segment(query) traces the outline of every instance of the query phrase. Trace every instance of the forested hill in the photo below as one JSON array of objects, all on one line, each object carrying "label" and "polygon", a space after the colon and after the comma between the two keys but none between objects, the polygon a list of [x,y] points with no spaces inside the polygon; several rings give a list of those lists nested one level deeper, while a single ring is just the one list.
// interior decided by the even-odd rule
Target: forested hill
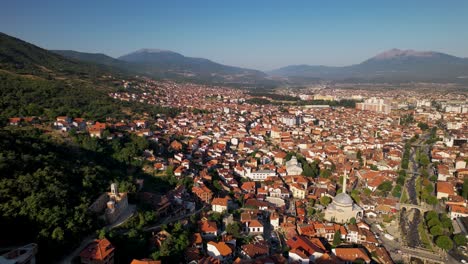
[{"label": "forested hill", "polygon": [[124,74],[121,70],[114,68],[96,64],[83,62],[67,58],[55,53],[46,50],[24,41],[5,34],[0,32],[0,69],[11,72],[27,75],[31,75],[43,77],[50,79],[57,78],[79,78],[83,80],[109,74]]},{"label": "forested hill", "polygon": [[164,109],[154,106],[115,101],[108,96],[109,92],[119,90],[122,85],[122,79],[132,78],[112,68],[85,62],[80,62],[66,58],[0,32],[0,124],[10,117],[23,116],[43,116],[52,119],[59,115],[67,115],[77,117],[82,117],[102,120],[109,117],[120,118],[128,117],[129,113],[141,112],[175,114],[175,109]]},{"label": "forested hill", "polygon": [[[3,233],[0,237],[0,248],[34,242],[39,244],[39,263],[52,263],[77,246],[84,237],[95,232],[100,225],[95,217],[88,212],[88,207],[98,196],[109,188],[110,183],[118,182],[120,191],[135,191],[134,178],[144,177],[134,157],[150,146],[148,141],[143,138],[133,135],[109,142],[84,135],[71,135],[65,143],[58,144],[56,139],[36,129],[8,127],[0,129],[0,229]],[[157,182],[160,189],[169,184],[165,182]]]},{"label": "forested hill", "polygon": [[[37,116],[43,124],[50,124],[58,115],[64,115],[102,121],[108,118],[137,118],[139,114],[147,113],[150,117],[160,113],[172,116],[176,114],[178,110],[140,103],[118,101],[111,98],[107,93],[122,89],[122,79],[128,80],[129,77],[89,63],[83,63],[68,59],[7,35],[0,33],[0,231],[0,248],[34,242],[39,244],[38,263],[52,263],[77,246],[84,237],[95,232],[99,224],[96,216],[90,215],[87,209],[98,196],[107,190],[111,182],[118,182],[123,191],[135,191],[134,178],[145,178],[137,157],[149,146],[149,142],[137,136],[126,136],[109,141],[92,138],[85,134],[66,135],[56,131],[50,132],[25,126],[20,127],[2,126],[11,117]],[[157,186],[162,188],[168,184],[158,182]],[[139,83],[140,79],[130,79],[131,83]]]}]

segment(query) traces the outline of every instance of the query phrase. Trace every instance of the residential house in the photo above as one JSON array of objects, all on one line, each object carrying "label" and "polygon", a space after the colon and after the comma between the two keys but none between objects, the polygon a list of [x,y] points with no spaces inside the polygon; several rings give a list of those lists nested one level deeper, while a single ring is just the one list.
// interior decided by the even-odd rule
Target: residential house
[{"label": "residential house", "polygon": [[114,264],[114,252],[115,248],[110,242],[110,241],[105,238],[103,239],[97,239],[90,243],[81,251],[80,256],[82,264]]},{"label": "residential house", "polygon": [[211,203],[212,205],[212,211],[220,213],[222,213],[228,210],[228,204],[229,200],[226,196],[225,198],[214,198]]},{"label": "residential house", "polygon": [[228,263],[232,260],[233,254],[233,250],[230,245],[224,242],[215,242],[211,241],[207,243],[207,251],[208,255],[219,260],[223,263]]}]

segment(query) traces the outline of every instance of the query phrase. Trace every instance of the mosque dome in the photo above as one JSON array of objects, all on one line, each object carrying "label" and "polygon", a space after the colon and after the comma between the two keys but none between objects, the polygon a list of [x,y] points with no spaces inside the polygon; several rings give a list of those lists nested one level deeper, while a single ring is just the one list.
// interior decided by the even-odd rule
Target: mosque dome
[{"label": "mosque dome", "polygon": [[338,193],[340,194],[336,195],[333,202],[340,205],[347,206],[351,206],[353,205],[353,201],[351,197],[348,194],[344,193]]}]

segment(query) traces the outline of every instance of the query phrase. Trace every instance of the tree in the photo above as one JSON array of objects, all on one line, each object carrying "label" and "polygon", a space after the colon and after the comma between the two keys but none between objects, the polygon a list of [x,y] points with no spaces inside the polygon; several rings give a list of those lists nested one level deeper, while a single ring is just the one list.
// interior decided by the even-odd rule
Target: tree
[{"label": "tree", "polygon": [[303,167],[303,170],[302,175],[309,177],[311,177],[316,176],[313,170],[309,164],[307,163],[305,163]]},{"label": "tree", "polygon": [[62,228],[61,227],[57,227],[53,230],[52,235],[52,237],[53,239],[58,240],[60,241],[64,239],[64,232]]},{"label": "tree", "polygon": [[337,230],[334,235],[333,242],[333,246],[335,246],[335,247],[341,244],[342,243],[341,234],[340,230]]},{"label": "tree", "polygon": [[393,196],[399,198],[401,195],[401,185],[396,185],[393,190],[392,193]]},{"label": "tree", "polygon": [[427,130],[429,128],[428,124],[423,122],[419,122],[418,125],[418,127],[422,130]]},{"label": "tree", "polygon": [[466,245],[468,242],[466,238],[463,234],[458,234],[453,237],[453,240],[457,246]]},{"label": "tree", "polygon": [[434,188],[432,184],[429,184],[425,186],[424,189],[427,193],[431,194],[434,190]]},{"label": "tree", "polygon": [[443,228],[441,227],[442,226],[436,225],[430,228],[430,232],[432,236],[439,236],[443,234]]},{"label": "tree", "polygon": [[358,150],[356,156],[356,157],[358,160],[361,167],[363,166],[363,163],[362,154],[361,150]]},{"label": "tree", "polygon": [[223,216],[223,214],[222,213],[214,212],[210,215],[210,220],[215,221],[219,223],[221,220]]},{"label": "tree", "polygon": [[434,205],[438,203],[438,201],[437,197],[433,196],[434,195],[430,195],[426,198],[426,202],[431,205]]},{"label": "tree", "polygon": [[437,218],[432,218],[427,222],[427,226],[430,228],[434,227],[435,226],[441,226],[441,223],[439,219]]},{"label": "tree", "polygon": [[453,243],[451,239],[448,236],[442,235],[436,238],[436,244],[438,247],[448,251],[449,250],[453,248]]},{"label": "tree", "polygon": [[237,238],[238,237],[240,237],[241,226],[240,225],[238,222],[234,222],[227,225],[226,229],[227,233],[231,234],[232,235]]},{"label": "tree", "polygon": [[353,218],[350,218],[349,222],[352,224],[356,224],[357,221],[355,217],[351,217]]},{"label": "tree", "polygon": [[320,199],[320,204],[324,206],[328,206],[331,201],[331,198],[327,196],[322,196]]},{"label": "tree", "polygon": [[428,156],[426,156],[428,155],[424,153],[422,155],[421,153],[419,160],[419,164],[423,167],[427,167],[425,166],[429,165],[430,161]]},{"label": "tree", "polygon": [[352,190],[350,195],[356,203],[359,203],[360,201],[359,191],[355,189],[356,190]]},{"label": "tree", "polygon": [[329,178],[331,176],[332,172],[330,170],[326,169],[320,171],[320,176],[324,178]]},{"label": "tree", "polygon": [[377,188],[377,189],[382,191],[386,193],[387,193],[392,190],[392,182],[390,181],[385,181],[381,183]]},{"label": "tree", "polygon": [[370,165],[370,169],[374,171],[378,171],[378,167],[376,165],[372,164]]},{"label": "tree", "polygon": [[462,195],[461,193],[462,197],[464,197],[466,199],[468,199],[468,179],[465,179],[463,183],[462,190]]},{"label": "tree", "polygon": [[366,196],[370,196],[372,193],[372,191],[370,189],[366,188],[363,190],[363,192]]},{"label": "tree", "polygon": [[428,212],[427,212],[425,217],[426,221],[428,221],[435,218],[438,219],[438,213],[434,211],[430,211]]}]

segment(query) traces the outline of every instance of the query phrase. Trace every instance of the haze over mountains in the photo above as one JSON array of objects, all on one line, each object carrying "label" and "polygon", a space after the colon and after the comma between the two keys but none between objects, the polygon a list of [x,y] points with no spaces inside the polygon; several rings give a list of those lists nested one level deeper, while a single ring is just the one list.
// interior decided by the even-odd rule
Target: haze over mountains
[{"label": "haze over mountains", "polygon": [[[172,51],[155,49],[143,49],[115,58],[99,53],[87,53],[69,50],[55,50],[51,52],[41,49],[32,49],[30,44],[1,33],[0,52],[0,61],[10,61],[9,67],[14,64],[16,68],[26,64],[30,67],[42,64],[46,56],[48,62],[52,62],[50,66],[64,68],[59,65],[64,65],[81,68],[87,72],[88,68],[128,73],[131,74],[146,75],[151,77],[219,84],[235,85],[245,87],[274,87],[285,83],[292,84],[302,84],[320,80],[343,82],[391,82],[395,83],[416,82],[449,82],[468,83],[468,59],[437,52],[429,51],[424,52],[409,50],[392,49],[379,54],[359,64],[341,67],[302,65],[293,65],[267,72],[230,66],[217,63],[207,59],[188,57]],[[86,67],[78,63],[78,61],[85,62]]]},{"label": "haze over mountains", "polygon": [[75,51],[65,50],[53,50],[53,52],[69,58],[110,66],[126,70],[130,72],[152,76],[152,77],[177,79],[193,81],[200,81],[214,83],[227,83],[243,85],[257,85],[261,86],[270,85],[274,82],[269,80],[266,74],[260,71],[256,70],[247,69],[220,64],[207,59],[188,57],[172,51],[156,49],[140,49],[140,50],[124,55],[116,59],[103,54],[84,53]]},{"label": "haze over mountains", "polygon": [[316,79],[339,80],[351,80],[395,82],[427,81],[442,82],[456,82],[465,80],[468,76],[468,59],[437,52],[429,51],[423,52],[411,50],[407,50],[391,49],[375,56],[359,64],[341,67],[316,66],[306,65],[292,65],[268,72],[271,75],[286,77],[290,79]]},{"label": "haze over mountains", "polygon": [[271,82],[267,74],[278,81],[297,82],[303,83],[310,81],[324,80],[358,82],[411,82],[415,81],[436,82],[468,82],[468,59],[454,56],[438,52],[392,49],[381,53],[359,64],[341,67],[302,65],[292,65],[264,73],[260,71],[228,66],[216,63],[206,59],[186,57],[176,52],[156,49],[142,49],[115,59],[97,54],[93,56],[86,54],[79,56],[69,51],[53,51],[67,57],[124,68],[146,74],[169,78],[178,77],[211,79],[211,81],[249,83]]}]

